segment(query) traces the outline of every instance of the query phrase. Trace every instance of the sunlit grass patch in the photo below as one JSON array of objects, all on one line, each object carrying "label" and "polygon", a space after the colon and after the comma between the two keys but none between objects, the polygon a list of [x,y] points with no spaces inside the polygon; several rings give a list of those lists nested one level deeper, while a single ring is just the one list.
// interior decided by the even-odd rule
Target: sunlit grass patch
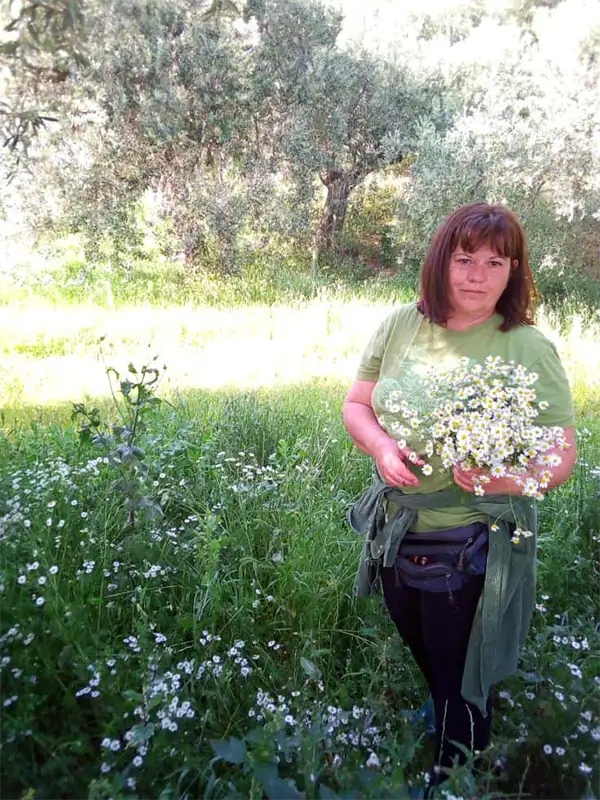
[{"label": "sunlit grass patch", "polygon": [[538,326],[541,330],[556,346],[569,378],[575,402],[581,411],[587,410],[591,414],[600,414],[600,318],[586,317],[575,315],[569,318],[568,324],[559,321],[551,311],[547,310],[540,315]]},{"label": "sunlit grass patch", "polygon": [[[104,337],[103,347],[111,363],[125,364],[130,360],[141,361],[156,353],[167,366],[166,389],[272,386],[328,377],[349,382],[353,378],[361,351],[379,322],[393,306],[389,304],[331,300],[324,298],[296,306],[256,306],[225,309],[210,308],[134,306],[111,311],[97,306],[56,308],[7,309],[0,320],[0,349],[3,355],[0,367],[0,390],[5,406],[54,404],[61,401],[107,394],[103,365],[98,360],[100,337]],[[541,315],[540,328],[555,342],[572,383],[573,392],[580,406],[593,409],[600,398],[600,335],[598,324],[577,316],[569,327],[561,326],[550,314]]]}]

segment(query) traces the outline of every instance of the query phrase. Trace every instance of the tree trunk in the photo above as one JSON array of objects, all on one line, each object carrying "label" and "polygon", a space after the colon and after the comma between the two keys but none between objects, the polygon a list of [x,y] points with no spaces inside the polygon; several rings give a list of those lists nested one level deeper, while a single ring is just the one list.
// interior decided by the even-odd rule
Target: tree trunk
[{"label": "tree trunk", "polygon": [[328,173],[324,181],[327,191],[326,199],[317,235],[317,247],[319,251],[326,250],[332,251],[337,245],[344,225],[349,197],[352,190],[358,182],[356,174],[350,172],[334,171]]}]

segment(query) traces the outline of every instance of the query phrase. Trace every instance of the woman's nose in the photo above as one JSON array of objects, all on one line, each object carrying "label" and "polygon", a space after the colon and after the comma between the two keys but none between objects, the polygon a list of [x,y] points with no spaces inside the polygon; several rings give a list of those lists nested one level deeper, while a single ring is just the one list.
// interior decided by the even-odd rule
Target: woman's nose
[{"label": "woman's nose", "polygon": [[469,280],[477,282],[482,282],[486,279],[487,275],[487,268],[485,264],[479,264],[471,262],[468,267],[467,276]]}]

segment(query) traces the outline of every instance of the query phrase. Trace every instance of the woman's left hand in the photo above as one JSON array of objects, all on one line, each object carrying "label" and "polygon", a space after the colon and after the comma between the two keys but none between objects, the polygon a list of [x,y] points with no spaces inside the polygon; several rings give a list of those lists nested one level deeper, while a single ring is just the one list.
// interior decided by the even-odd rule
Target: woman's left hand
[{"label": "woman's left hand", "polygon": [[[489,472],[481,468],[465,469],[457,465],[453,469],[453,474],[454,482],[462,489],[469,493],[475,494],[475,486],[482,485],[486,495],[499,494],[520,494],[521,490],[514,480],[506,477],[496,478],[490,476]],[[479,479],[483,477],[485,482],[482,484]]]},{"label": "woman's left hand", "polygon": [[[532,460],[527,467],[527,471],[519,475],[521,483],[531,477],[540,483],[543,474],[547,473],[550,477],[544,479],[544,486],[540,485],[540,491],[545,493],[565,482],[570,476],[577,458],[577,449],[575,439],[575,426],[570,426],[564,429],[565,440],[568,446],[566,450],[562,448],[557,448],[547,451],[547,455],[555,454],[559,457],[557,465],[551,467],[547,466],[542,467]],[[489,479],[483,486],[485,495],[498,494],[522,494],[522,487],[509,477],[494,478],[485,470],[477,468],[467,470],[458,465],[453,468],[454,482],[462,489],[472,494],[478,484],[477,478],[485,477]]]}]

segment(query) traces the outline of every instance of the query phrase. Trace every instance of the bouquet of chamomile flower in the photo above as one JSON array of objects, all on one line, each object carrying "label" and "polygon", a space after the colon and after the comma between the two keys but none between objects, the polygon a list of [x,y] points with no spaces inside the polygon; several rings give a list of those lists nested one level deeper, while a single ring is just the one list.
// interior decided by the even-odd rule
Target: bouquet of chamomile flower
[{"label": "bouquet of chamomile flower", "polygon": [[[481,468],[492,477],[507,477],[513,479],[524,496],[539,498],[551,479],[551,468],[561,463],[561,458],[556,451],[569,448],[562,428],[535,425],[535,420],[541,410],[548,408],[548,403],[537,398],[534,385],[539,375],[513,362],[506,362],[499,357],[489,356],[482,365],[465,358],[454,368],[441,372],[431,371],[424,378],[425,395],[418,409],[411,406],[408,394],[398,388],[387,391],[384,400],[385,413],[379,418],[380,424],[400,438],[399,446],[404,447],[408,438],[424,442],[425,456],[439,455],[443,471],[458,465],[466,469]],[[475,483],[475,494],[485,495],[485,484],[492,479],[485,474]],[[421,467],[426,475],[432,472],[431,464]]]}]

